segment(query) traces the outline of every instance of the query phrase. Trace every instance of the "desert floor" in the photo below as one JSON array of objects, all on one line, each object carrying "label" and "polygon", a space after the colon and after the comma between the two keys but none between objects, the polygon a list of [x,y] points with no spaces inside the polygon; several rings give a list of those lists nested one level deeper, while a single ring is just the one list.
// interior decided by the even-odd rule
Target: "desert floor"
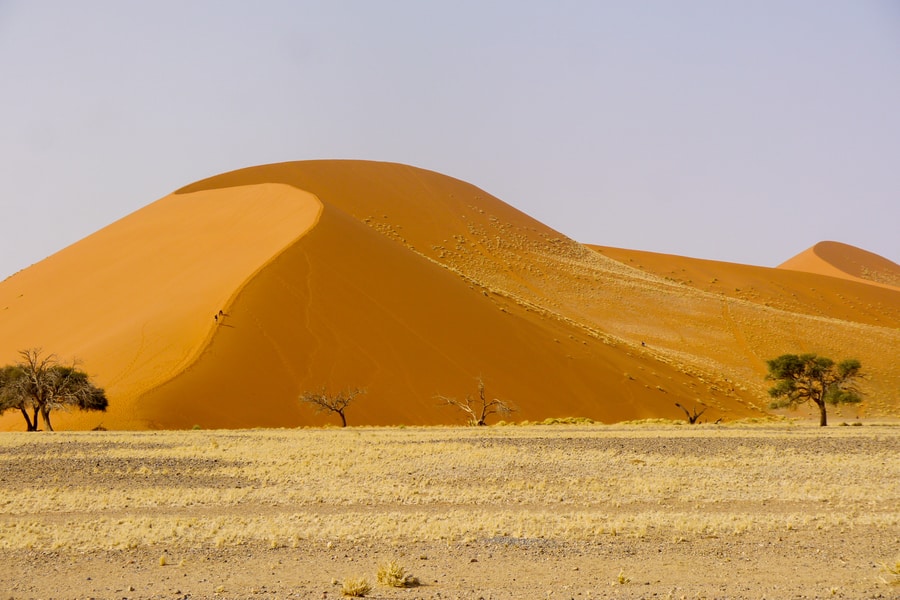
[{"label": "desert floor", "polygon": [[[865,422],[863,426],[818,428],[807,423],[720,425],[542,425],[477,428],[376,428],[153,432],[5,433],[0,440],[0,598],[339,598],[343,581],[364,576],[372,585],[371,598],[900,598],[900,579],[887,569],[900,561],[900,425]],[[377,568],[393,558],[420,582],[416,587],[390,588],[376,583]]]}]

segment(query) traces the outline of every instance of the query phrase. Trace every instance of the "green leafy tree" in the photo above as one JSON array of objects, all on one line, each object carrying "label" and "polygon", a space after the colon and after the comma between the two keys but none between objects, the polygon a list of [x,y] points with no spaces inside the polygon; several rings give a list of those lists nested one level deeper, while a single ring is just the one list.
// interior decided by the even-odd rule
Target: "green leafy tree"
[{"label": "green leafy tree", "polygon": [[784,354],[767,362],[768,372],[767,379],[777,382],[768,392],[773,399],[770,408],[796,407],[801,404],[811,402],[818,406],[820,413],[820,426],[827,426],[826,404],[857,403],[861,401],[860,393],[855,384],[855,380],[861,377],[861,363],[855,359],[848,359],[838,363],[829,358],[811,354]]},{"label": "green leafy tree", "polygon": [[52,410],[75,408],[82,410],[106,411],[108,403],[104,390],[93,384],[87,374],[73,366],[61,365],[54,354],[44,356],[39,348],[20,351],[21,360],[17,364],[4,366],[0,371],[0,413],[10,409],[18,409],[24,417],[28,431],[37,431],[39,414],[47,430],[53,431],[50,415]]}]

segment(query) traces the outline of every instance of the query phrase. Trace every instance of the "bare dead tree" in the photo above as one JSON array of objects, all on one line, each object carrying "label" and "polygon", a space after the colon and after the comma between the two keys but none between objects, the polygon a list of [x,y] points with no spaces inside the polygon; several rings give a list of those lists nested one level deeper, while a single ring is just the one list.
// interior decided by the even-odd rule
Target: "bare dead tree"
[{"label": "bare dead tree", "polygon": [[340,416],[342,427],[347,427],[346,410],[353,402],[358,395],[365,394],[365,390],[360,388],[349,389],[335,393],[329,393],[325,386],[319,392],[304,392],[300,397],[300,401],[311,405],[316,408],[316,412],[333,412]]},{"label": "bare dead tree", "polygon": [[504,401],[496,398],[488,400],[486,394],[484,381],[480,376],[477,380],[478,386],[478,395],[474,398],[467,394],[464,400],[460,400],[440,395],[436,396],[441,405],[452,406],[464,412],[467,416],[467,424],[474,426],[485,426],[487,417],[493,414],[501,414],[506,415],[516,410],[511,405]]},{"label": "bare dead tree", "polygon": [[681,409],[686,415],[689,424],[697,424],[698,420],[706,410],[706,407],[698,413],[696,405],[693,409],[693,412],[689,412],[686,408],[679,403],[676,402],[675,405]]}]

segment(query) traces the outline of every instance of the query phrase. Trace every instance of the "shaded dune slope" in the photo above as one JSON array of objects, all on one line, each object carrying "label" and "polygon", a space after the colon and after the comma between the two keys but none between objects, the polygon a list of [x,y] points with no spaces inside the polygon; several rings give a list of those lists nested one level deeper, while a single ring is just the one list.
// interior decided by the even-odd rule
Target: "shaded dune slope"
[{"label": "shaded dune slope", "polygon": [[[898,347],[898,291],[819,275],[712,263],[677,267],[705,273],[692,277],[671,277],[660,268],[635,263],[628,251],[590,249],[559,234],[472,185],[435,173],[403,165],[357,161],[309,161],[248,168],[194,183],[0,284],[0,360],[12,361],[16,349],[40,345],[66,356],[79,356],[110,394],[110,411],[104,415],[66,415],[55,419],[61,427],[131,428],[290,426],[335,422],[296,401],[303,389],[363,387],[369,391],[347,412],[350,424],[459,423],[461,415],[435,401],[435,394],[460,397],[475,390],[475,377],[483,376],[490,394],[513,402],[517,420],[581,415],[607,421],[648,417],[681,417],[676,404],[707,406],[711,419],[761,415],[765,404],[764,359],[782,352],[806,350],[856,355],[874,372],[867,412],[891,414],[897,407],[898,372],[883,350]],[[0,427],[21,427],[14,416],[5,415]],[[709,276],[722,284],[698,285],[694,280]]]},{"label": "shaded dune slope", "polygon": [[[172,415],[178,413],[177,426],[293,425],[334,420],[315,416],[295,399],[302,389],[364,387],[369,391],[348,414],[351,422],[373,424],[457,422],[458,414],[437,405],[436,394],[460,397],[474,390],[476,376],[484,376],[489,393],[514,401],[520,412],[517,418],[542,418],[549,415],[648,416],[669,409],[643,389],[623,395],[623,373],[638,368],[633,358],[586,346],[583,335],[570,339],[577,331],[552,319],[535,319],[511,307],[504,313],[504,300],[408,251],[332,207],[327,207],[318,226],[248,283],[229,308],[229,317],[199,361],[180,376],[144,397],[142,418],[154,425],[172,425]],[[180,408],[183,398],[216,398],[214,414],[206,402]]]}]

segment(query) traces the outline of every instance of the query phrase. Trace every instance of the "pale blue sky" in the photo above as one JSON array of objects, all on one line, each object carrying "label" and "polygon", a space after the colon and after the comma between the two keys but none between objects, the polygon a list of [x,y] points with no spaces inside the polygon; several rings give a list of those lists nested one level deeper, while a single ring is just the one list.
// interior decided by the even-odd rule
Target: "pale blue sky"
[{"label": "pale blue sky", "polygon": [[851,243],[900,263],[900,3],[893,1],[630,1],[626,2],[430,1],[81,1],[0,0],[0,278],[10,275],[177,188],[207,176],[255,164],[321,158],[358,158],[409,163],[469,181],[578,241],[768,266],[773,266],[822,239]]}]

